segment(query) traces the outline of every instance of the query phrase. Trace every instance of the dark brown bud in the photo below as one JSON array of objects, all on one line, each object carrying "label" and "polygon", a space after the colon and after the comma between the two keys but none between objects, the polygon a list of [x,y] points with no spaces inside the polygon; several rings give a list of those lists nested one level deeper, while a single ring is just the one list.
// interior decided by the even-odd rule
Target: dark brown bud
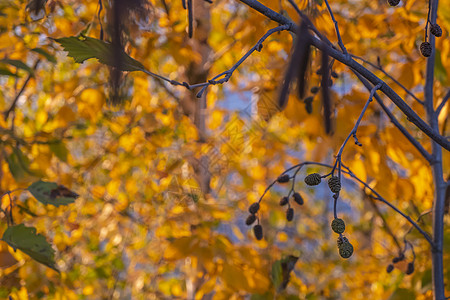
[{"label": "dark brown bud", "polygon": [[259,224],[258,224],[254,226],[253,229],[254,234],[257,240],[261,240],[263,237],[263,230],[261,225]]},{"label": "dark brown bud", "polygon": [[293,208],[288,208],[286,211],[286,217],[287,221],[292,221],[294,216],[294,212]]},{"label": "dark brown bud", "polygon": [[431,34],[432,34],[437,37],[441,37],[442,35],[442,31],[441,27],[437,24],[433,24],[430,26],[430,30]]},{"label": "dark brown bud", "polygon": [[249,213],[252,214],[256,214],[258,211],[260,207],[260,206],[259,202],[256,202],[252,204],[249,208]]},{"label": "dark brown bud", "polygon": [[280,206],[282,206],[286,205],[289,201],[288,197],[282,197],[279,203]]},{"label": "dark brown bud", "polygon": [[338,78],[338,74],[334,71],[333,72],[332,70],[331,75],[333,78]]},{"label": "dark brown bud", "polygon": [[318,86],[313,86],[310,90],[311,93],[313,94],[317,94],[320,89]]},{"label": "dark brown bud", "polygon": [[397,6],[399,4],[400,0],[388,0],[389,5],[392,6]]},{"label": "dark brown bud", "polygon": [[407,268],[405,273],[408,275],[412,274],[414,271],[414,264],[415,263],[411,262],[409,264],[408,262]]},{"label": "dark brown bud", "polygon": [[293,195],[294,200],[297,204],[302,205],[304,204],[304,201],[300,194],[297,192],[296,191]]},{"label": "dark brown bud", "polygon": [[333,220],[331,224],[331,227],[333,231],[339,234],[343,233],[345,230],[345,223],[342,219],[338,218],[337,218]]},{"label": "dark brown bud", "polygon": [[281,183],[285,183],[289,181],[290,180],[290,176],[287,174],[282,174],[284,175],[280,175],[277,179],[277,182]]},{"label": "dark brown bud", "polygon": [[314,186],[320,184],[321,182],[321,175],[317,173],[314,173],[307,175],[304,180],[306,184],[310,186]]},{"label": "dark brown bud", "polygon": [[254,223],[256,219],[256,216],[254,214],[250,214],[247,218],[245,224],[246,222],[247,227],[248,226]]},{"label": "dark brown bud", "polygon": [[393,270],[394,269],[394,265],[393,264],[389,264],[386,269],[387,274],[388,273],[391,273]]},{"label": "dark brown bud", "polygon": [[420,46],[420,50],[421,54],[425,57],[427,57],[431,56],[432,51],[432,47],[430,43],[428,42],[422,42]]}]

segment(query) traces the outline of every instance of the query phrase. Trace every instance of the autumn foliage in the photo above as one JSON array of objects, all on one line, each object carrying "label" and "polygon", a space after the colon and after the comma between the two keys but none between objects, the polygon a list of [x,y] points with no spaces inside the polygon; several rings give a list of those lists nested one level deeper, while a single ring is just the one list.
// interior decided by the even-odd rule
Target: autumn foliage
[{"label": "autumn foliage", "polygon": [[[269,0],[258,3],[274,11],[273,18],[259,11],[255,1],[145,0],[124,1],[8,0],[0,2],[0,196],[0,298],[33,299],[434,299],[437,279],[431,249],[441,248],[445,294],[450,297],[450,234],[448,209],[450,168],[448,103],[450,80],[450,0],[431,0],[431,13],[427,1]],[[442,211],[442,244],[436,244],[436,202],[443,207],[444,195],[437,192],[436,181],[446,196],[446,211]],[[398,104],[400,100],[415,114],[409,116]],[[114,13],[114,5],[120,3],[120,13]],[[433,60],[431,72],[426,66]]]}]

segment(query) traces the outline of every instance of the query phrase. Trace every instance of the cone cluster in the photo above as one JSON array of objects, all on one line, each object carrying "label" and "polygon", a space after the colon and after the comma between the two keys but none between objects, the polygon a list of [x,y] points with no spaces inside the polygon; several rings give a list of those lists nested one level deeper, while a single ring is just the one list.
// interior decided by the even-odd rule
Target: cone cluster
[{"label": "cone cluster", "polygon": [[332,176],[328,181],[328,185],[330,189],[333,193],[339,193],[339,192],[341,189],[341,184],[338,176]]}]

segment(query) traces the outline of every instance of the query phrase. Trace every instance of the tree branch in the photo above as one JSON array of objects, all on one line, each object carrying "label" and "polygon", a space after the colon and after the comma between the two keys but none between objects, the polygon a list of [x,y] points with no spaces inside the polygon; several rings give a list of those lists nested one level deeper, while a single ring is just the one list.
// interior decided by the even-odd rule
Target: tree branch
[{"label": "tree branch", "polygon": [[[384,203],[407,220],[411,225],[419,231],[427,241],[433,249],[435,249],[435,245],[431,238],[429,234],[425,231],[409,216],[404,213],[394,205],[387,200],[383,197],[368,184],[359,178],[346,166],[342,164],[342,168],[346,169],[341,172],[351,177],[361,184],[366,188],[373,194],[372,198],[379,201]],[[297,168],[300,168],[306,165],[316,165],[332,169],[335,167],[324,163],[320,163],[316,162],[306,161],[293,166],[285,170],[280,176],[289,172]],[[264,196],[277,181],[276,179],[267,187],[263,194],[260,198],[258,202],[260,202]]]},{"label": "tree branch", "polygon": [[[408,119],[427,135],[443,147],[450,151],[450,142],[446,138],[439,134],[437,130],[432,128],[414,112],[400,96],[382,80],[366,68],[354,60],[348,55],[346,55],[313,36],[311,38],[311,44],[322,51],[328,51],[329,55],[344,64],[352,68],[363,76],[374,85],[382,84],[380,89],[385,95],[389,97],[394,104],[406,115]],[[256,0],[240,0],[240,1],[278,23],[289,26],[288,30],[295,33],[297,29],[296,24],[282,15],[270,9]]]},{"label": "tree branch", "polygon": [[360,60],[374,68],[380,71],[386,76],[399,86],[409,95],[415,100],[419,103],[423,105],[424,103],[423,101],[419,99],[409,90],[393,77],[382,68],[381,65],[378,65],[378,66],[363,58],[355,55],[350,55],[354,58]]},{"label": "tree branch", "polygon": [[[25,90],[29,82],[34,75],[33,73],[29,73],[29,74],[26,79],[20,90],[16,95],[14,99],[9,108],[4,113],[4,117],[5,121],[8,119],[9,115],[13,112],[20,97]],[[35,71],[37,68],[40,62],[39,58],[35,63],[33,67],[33,71]]]},{"label": "tree branch", "polygon": [[[420,153],[427,161],[431,163],[433,159],[432,155],[409,133],[406,128],[402,126],[392,113],[386,106],[383,102],[381,98],[377,93],[374,96],[376,100],[386,114],[390,120],[410,142]],[[363,77],[358,73],[352,69],[353,72],[363,84],[366,88],[369,92],[372,88],[370,83]]]},{"label": "tree branch", "polygon": [[438,117],[441,111],[450,97],[450,90],[449,90],[439,105],[436,109],[435,113],[436,117]]},{"label": "tree branch", "polygon": [[334,17],[334,15],[328,2],[328,0],[325,0],[326,5],[331,17],[335,27],[336,35],[337,33],[338,43],[339,45],[344,54],[348,54],[347,50],[344,45],[341,37],[338,25],[338,23]]}]

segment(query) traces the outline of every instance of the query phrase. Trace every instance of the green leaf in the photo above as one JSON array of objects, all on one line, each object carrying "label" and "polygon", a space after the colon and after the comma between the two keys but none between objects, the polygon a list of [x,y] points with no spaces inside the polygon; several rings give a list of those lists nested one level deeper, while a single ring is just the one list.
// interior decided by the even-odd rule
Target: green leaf
[{"label": "green leaf", "polygon": [[47,266],[59,272],[55,264],[54,256],[56,252],[46,240],[44,236],[40,234],[36,234],[36,228],[32,227],[27,227],[23,224],[18,224],[20,225],[11,226],[6,230],[2,238],[6,243],[16,250],[18,249],[25,253],[38,262]]},{"label": "green leaf", "polygon": [[14,178],[15,179],[19,181],[23,179],[24,179],[27,174],[32,174],[29,169],[29,163],[30,163],[27,157],[23,154],[19,148],[13,148],[13,152],[9,155],[5,155],[5,158],[8,164],[10,171]]},{"label": "green leaf", "polygon": [[51,143],[50,145],[50,149],[61,161],[66,162],[67,162],[68,152],[68,150],[63,142],[59,142],[55,143]]},{"label": "green leaf", "polygon": [[[69,56],[73,58],[77,63],[81,63],[90,58],[96,58],[102,63],[111,66],[115,66],[113,51],[113,47],[111,43],[108,43],[101,40],[89,37],[80,36],[78,37],[69,37],[53,39],[58,43],[67,51]],[[121,71],[144,71],[145,69],[141,63],[127,55],[124,51],[121,51],[122,63]]]},{"label": "green leaf", "polygon": [[409,289],[399,288],[394,291],[394,293],[390,296],[389,300],[397,300],[412,299],[416,299],[416,295],[414,291]]},{"label": "green leaf", "polygon": [[34,48],[30,50],[33,51],[39,54],[40,54],[46,58],[49,62],[56,63],[56,59],[54,55],[52,55],[43,49],[41,48]]},{"label": "green leaf", "polygon": [[34,73],[32,69],[33,68],[31,68],[23,62],[19,60],[9,59],[2,59],[0,62],[3,63],[11,65],[19,69],[22,69],[26,71],[31,74],[33,74]]},{"label": "green leaf", "polygon": [[52,182],[37,181],[32,184],[28,187],[28,191],[39,201],[44,204],[50,204],[55,206],[66,205],[74,202],[79,196],[65,187]]},{"label": "green leaf", "polygon": [[271,275],[272,282],[275,288],[279,289],[278,288],[281,284],[283,279],[282,272],[281,260],[278,260],[274,262],[272,266]]},{"label": "green leaf", "polygon": [[9,76],[20,77],[17,74],[13,73],[7,69],[3,68],[0,68],[0,75],[4,75]]}]

